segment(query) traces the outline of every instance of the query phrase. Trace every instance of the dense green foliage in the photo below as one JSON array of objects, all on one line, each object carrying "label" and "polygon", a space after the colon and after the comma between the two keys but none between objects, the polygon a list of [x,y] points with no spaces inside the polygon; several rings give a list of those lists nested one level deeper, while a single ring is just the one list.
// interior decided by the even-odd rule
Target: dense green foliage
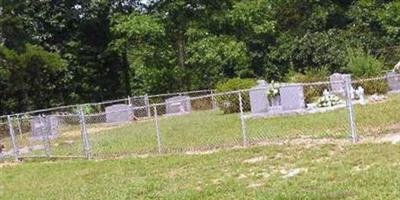
[{"label": "dense green foliage", "polygon": [[[25,1],[21,0],[0,0],[0,114],[4,114],[65,104],[111,99],[146,93],[161,93],[186,90],[213,88],[220,81],[232,78],[251,78],[284,81],[288,73],[304,73],[311,69],[326,69],[328,73],[355,71],[357,76],[364,77],[382,73],[381,71],[368,71],[389,69],[395,65],[400,58],[399,38],[400,38],[399,2],[390,0],[325,0],[223,0],[215,1],[183,0],[166,1],[154,0],[149,1],[133,0],[58,0]],[[369,58],[365,62],[372,65],[359,67],[363,58]]]},{"label": "dense green foliage", "polygon": [[[219,83],[216,87],[216,91],[221,93],[225,92],[236,91],[244,89],[249,89],[254,86],[256,85],[256,81],[253,79],[246,79],[234,78],[234,79],[227,80],[229,81]],[[221,96],[217,96],[216,98],[218,105],[218,106],[225,114],[228,113],[233,113],[240,112],[239,101],[239,97],[236,93],[234,94],[229,94]],[[250,103],[250,98],[248,92],[244,92],[240,95],[242,95],[242,102],[244,110],[244,111],[248,111]]]}]

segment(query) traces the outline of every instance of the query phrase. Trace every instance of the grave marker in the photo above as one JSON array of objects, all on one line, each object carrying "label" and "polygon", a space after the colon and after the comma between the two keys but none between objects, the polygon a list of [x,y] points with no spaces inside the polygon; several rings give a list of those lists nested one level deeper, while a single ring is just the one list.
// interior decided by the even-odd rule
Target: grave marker
[{"label": "grave marker", "polygon": [[134,116],[132,107],[128,105],[122,104],[117,104],[107,107],[106,108],[106,122],[109,123],[120,123],[129,122],[133,120]]},{"label": "grave marker", "polygon": [[282,109],[283,111],[298,110],[303,109],[305,108],[304,89],[302,85],[288,85],[280,88],[280,96]]},{"label": "grave marker", "polygon": [[386,78],[389,86],[390,91],[400,91],[400,74],[399,74],[395,72],[389,72],[386,74]]},{"label": "grave marker", "polygon": [[191,111],[191,101],[189,96],[176,96],[178,97],[174,97],[167,99],[166,100],[166,114],[181,114],[190,113]]},{"label": "grave marker", "polygon": [[42,117],[39,116],[35,117],[31,120],[32,138],[35,139],[42,139],[44,135],[42,134],[47,134],[49,138],[53,138],[58,136],[59,132],[58,133],[59,123],[59,119],[55,116],[46,116]]},{"label": "grave marker", "polygon": [[268,111],[269,105],[267,92],[268,90],[268,84],[263,80],[259,80],[257,86],[252,88],[249,93],[250,97],[251,111],[253,114],[256,113],[263,113]]}]

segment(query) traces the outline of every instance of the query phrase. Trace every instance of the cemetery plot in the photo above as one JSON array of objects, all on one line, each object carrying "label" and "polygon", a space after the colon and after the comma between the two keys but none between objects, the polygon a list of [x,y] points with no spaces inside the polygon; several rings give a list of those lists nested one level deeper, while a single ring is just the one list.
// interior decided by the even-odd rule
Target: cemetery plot
[{"label": "cemetery plot", "polygon": [[[388,137],[400,134],[400,96],[396,89],[400,82],[395,73],[384,77],[352,81],[348,75],[333,74],[328,82],[297,84],[259,81],[257,86],[249,90],[218,93],[201,97],[177,96],[170,96],[160,103],[146,106],[146,99],[129,99],[123,104],[119,101],[93,106],[83,106],[71,112],[44,116],[21,116],[10,119],[19,157],[37,156],[44,157],[82,157],[90,154],[95,158],[112,158],[121,156],[181,152],[206,152],[221,148],[234,148],[251,144],[268,144],[302,140],[312,142],[313,139],[338,139],[349,140],[354,130],[361,138],[375,136],[380,137],[385,133]],[[2,131],[0,143],[4,146],[1,152],[3,157],[12,157],[14,153],[7,122],[0,131]],[[350,107],[354,112],[356,129],[351,129],[349,117]],[[89,137],[84,137],[86,131]]]}]

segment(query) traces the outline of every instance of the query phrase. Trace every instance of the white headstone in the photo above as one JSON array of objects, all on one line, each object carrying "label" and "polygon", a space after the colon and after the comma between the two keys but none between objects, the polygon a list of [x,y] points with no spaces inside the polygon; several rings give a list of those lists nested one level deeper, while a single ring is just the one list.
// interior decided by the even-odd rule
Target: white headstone
[{"label": "white headstone", "polygon": [[323,92],[323,96],[327,97],[328,95],[329,97],[330,93],[326,88]]},{"label": "white headstone", "polygon": [[356,91],[351,85],[350,92],[351,99],[355,99],[355,93]]},{"label": "white headstone", "polygon": [[364,88],[363,88],[360,86],[359,86],[356,91],[356,95],[357,95],[360,101],[361,106],[362,105],[365,105],[366,103],[364,93]]}]

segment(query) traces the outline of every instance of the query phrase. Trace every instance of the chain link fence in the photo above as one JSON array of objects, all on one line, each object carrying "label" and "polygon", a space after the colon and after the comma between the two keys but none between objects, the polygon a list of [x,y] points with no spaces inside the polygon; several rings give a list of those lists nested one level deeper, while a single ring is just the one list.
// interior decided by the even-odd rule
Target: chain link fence
[{"label": "chain link fence", "polygon": [[356,95],[354,103],[355,105],[355,116],[357,132],[360,138],[385,139],[389,142],[391,141],[391,136],[397,137],[399,136],[393,135],[400,133],[400,90],[398,82],[400,81],[400,76],[396,75],[389,77],[384,77],[352,81],[352,87],[354,88],[355,94],[360,92],[365,93],[365,97],[361,99]]},{"label": "chain link fence", "polygon": [[[400,125],[399,121],[400,99],[400,77],[384,77],[352,81],[349,75],[343,75],[337,80],[322,82],[295,84],[268,84],[260,81],[257,87],[250,89],[220,93],[206,92],[191,96],[178,94],[157,96],[157,100],[146,97],[131,97],[121,101],[78,106],[65,112],[48,115],[27,115],[9,116],[6,120],[0,121],[0,142],[2,146],[0,160],[9,160],[33,157],[54,158],[67,158],[108,159],[124,157],[172,153],[199,154],[225,148],[236,148],[257,145],[282,144],[290,143],[307,144],[316,141],[343,141],[356,142],[367,139],[378,140],[396,135],[399,131]],[[390,78],[398,79],[398,89],[394,83]]]},{"label": "chain link fence", "polygon": [[[249,144],[270,143],[283,143],[297,141],[303,141],[326,138],[332,139],[347,138],[351,135],[349,119],[349,107],[346,103],[346,97],[344,92],[342,96],[329,93],[332,90],[329,82],[320,82],[322,83],[302,84],[295,84],[282,86],[280,90],[280,94],[272,97],[268,97],[268,89],[262,88],[256,90],[242,92],[244,98],[243,107],[245,113],[243,117],[245,122]],[[258,96],[265,95],[263,99],[267,99],[267,103],[261,107],[257,107],[258,102],[252,102],[249,100]]]}]

